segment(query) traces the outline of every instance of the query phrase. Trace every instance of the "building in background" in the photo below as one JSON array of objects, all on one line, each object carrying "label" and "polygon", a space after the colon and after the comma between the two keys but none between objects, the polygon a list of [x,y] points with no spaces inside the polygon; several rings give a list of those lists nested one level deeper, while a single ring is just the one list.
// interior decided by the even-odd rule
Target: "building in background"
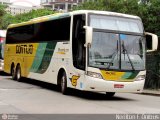
[{"label": "building in background", "polygon": [[0,0],[0,4],[6,5],[10,5],[11,4],[11,0]]},{"label": "building in background", "polygon": [[21,14],[29,12],[32,10],[36,10],[42,8],[38,6],[27,7],[14,5],[9,5],[6,9],[7,12],[13,15]]},{"label": "building in background", "polygon": [[[6,11],[9,13],[13,15],[26,13],[32,10],[34,10],[42,8],[41,6],[37,6],[31,5],[31,7],[16,5],[15,6],[13,0],[0,0],[0,4],[7,5]],[[22,0],[19,2],[24,2]]]},{"label": "building in background", "polygon": [[53,10],[66,12],[70,11],[73,7],[74,6],[76,6],[81,3],[87,0],[41,0],[41,5],[46,8],[49,8]]}]

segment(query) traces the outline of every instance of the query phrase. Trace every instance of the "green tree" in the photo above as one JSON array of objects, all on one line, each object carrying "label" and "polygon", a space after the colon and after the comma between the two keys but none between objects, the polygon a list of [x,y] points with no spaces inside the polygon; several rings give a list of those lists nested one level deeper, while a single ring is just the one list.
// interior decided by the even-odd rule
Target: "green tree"
[{"label": "green tree", "polygon": [[14,16],[13,24],[14,23],[18,23],[22,22],[27,21],[34,18],[43,16],[53,14],[55,13],[51,10],[45,9],[39,9],[37,10],[33,10],[27,13],[21,14]]},{"label": "green tree", "polygon": [[150,0],[150,3],[148,4],[143,5],[144,7],[142,8],[146,10],[143,11],[143,15],[139,15],[142,19],[143,21],[145,30],[150,32],[155,33],[160,37],[160,0]]},{"label": "green tree", "polygon": [[77,7],[74,8],[74,10],[86,9],[87,10],[103,10],[107,11],[118,12],[128,14],[136,15],[141,17],[144,25],[145,31],[151,32],[157,34],[159,37],[160,35],[160,0],[141,0],[141,3],[140,0],[97,0],[95,1],[91,1],[82,3],[82,4]]},{"label": "green tree", "polygon": [[3,17],[6,12],[5,11],[6,6],[0,4],[0,29],[2,29],[2,19]]},{"label": "green tree", "polygon": [[11,14],[5,14],[4,16],[3,14],[1,27],[3,29],[7,29],[8,25],[11,24],[14,18]]},{"label": "green tree", "polygon": [[33,10],[27,13],[21,14],[20,14],[13,16],[9,14],[4,14],[1,21],[2,21],[1,27],[4,29],[8,29],[7,28],[9,24],[13,24],[27,21],[34,18],[43,16],[48,15],[56,13],[51,10],[45,9],[39,9],[37,10]]}]

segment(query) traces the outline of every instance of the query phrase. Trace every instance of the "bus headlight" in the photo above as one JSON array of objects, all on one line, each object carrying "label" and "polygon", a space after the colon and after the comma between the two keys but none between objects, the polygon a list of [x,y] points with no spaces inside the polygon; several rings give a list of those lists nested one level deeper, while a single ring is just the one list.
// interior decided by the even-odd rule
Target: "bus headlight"
[{"label": "bus headlight", "polygon": [[100,73],[90,72],[92,71],[87,71],[87,75],[95,78],[103,79],[101,74]]},{"label": "bus headlight", "polygon": [[145,75],[141,75],[137,77],[135,81],[140,81],[145,80]]}]

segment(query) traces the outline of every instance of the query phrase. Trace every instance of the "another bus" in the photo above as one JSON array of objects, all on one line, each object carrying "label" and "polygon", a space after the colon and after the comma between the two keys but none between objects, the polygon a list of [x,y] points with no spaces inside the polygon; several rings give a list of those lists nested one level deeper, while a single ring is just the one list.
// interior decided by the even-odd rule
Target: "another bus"
[{"label": "another bus", "polygon": [[0,30],[0,71],[3,71],[4,67],[4,44],[6,36],[6,30]]},{"label": "another bus", "polygon": [[[145,83],[146,69],[146,42],[144,30],[142,22],[139,17],[135,16],[112,12],[102,11],[81,10],[79,11],[75,11],[68,13],[64,13],[46,16],[33,19],[29,21],[17,24],[13,24],[8,27],[5,48],[4,71],[11,74],[13,79],[19,81],[23,77],[30,78],[59,85],[61,86],[61,92],[66,95],[67,91],[67,88],[72,88],[85,91],[106,92],[106,95],[113,96],[117,92],[141,92]],[[157,39],[151,39],[149,43],[154,44],[151,50],[153,51],[157,49]]]}]

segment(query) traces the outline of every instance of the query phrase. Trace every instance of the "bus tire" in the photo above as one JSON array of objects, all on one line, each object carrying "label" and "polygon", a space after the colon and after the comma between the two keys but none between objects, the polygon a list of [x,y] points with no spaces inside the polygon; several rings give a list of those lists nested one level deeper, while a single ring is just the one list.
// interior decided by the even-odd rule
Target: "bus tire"
[{"label": "bus tire", "polygon": [[19,64],[18,64],[16,68],[16,80],[20,82],[21,80],[21,68]]},{"label": "bus tire", "polygon": [[62,94],[66,95],[67,93],[67,77],[65,72],[64,71],[61,77],[61,90]]},{"label": "bus tire", "polygon": [[14,64],[12,64],[11,67],[11,72],[12,80],[16,80],[16,73]]},{"label": "bus tire", "polygon": [[115,94],[115,92],[106,92],[106,97],[110,98],[114,96]]}]

